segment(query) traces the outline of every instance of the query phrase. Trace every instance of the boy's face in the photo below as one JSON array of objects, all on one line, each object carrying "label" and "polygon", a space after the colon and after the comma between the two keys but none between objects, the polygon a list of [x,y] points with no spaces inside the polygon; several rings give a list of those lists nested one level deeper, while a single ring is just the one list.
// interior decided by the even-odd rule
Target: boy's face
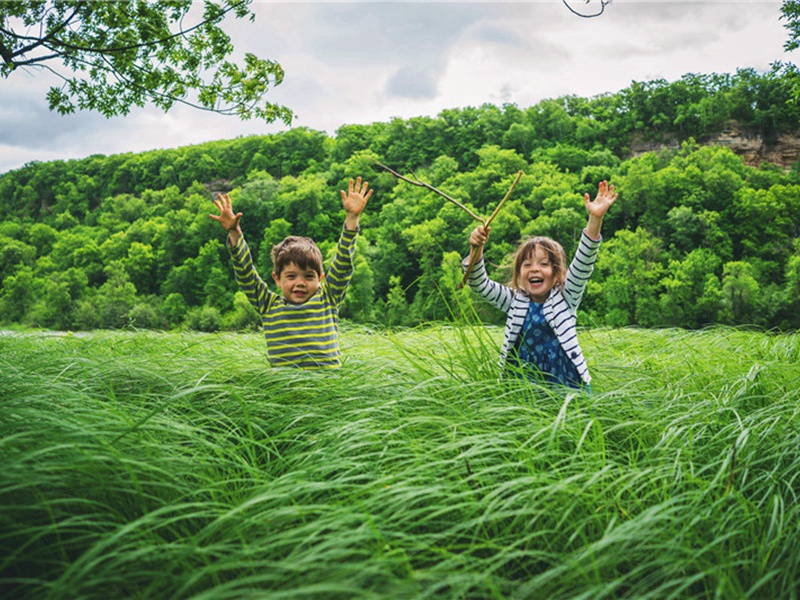
[{"label": "boy's face", "polygon": [[290,261],[283,269],[279,276],[273,271],[272,276],[275,282],[280,288],[284,298],[288,302],[294,304],[302,304],[308,301],[319,289],[321,282],[321,278],[314,269],[302,269],[294,263]]}]

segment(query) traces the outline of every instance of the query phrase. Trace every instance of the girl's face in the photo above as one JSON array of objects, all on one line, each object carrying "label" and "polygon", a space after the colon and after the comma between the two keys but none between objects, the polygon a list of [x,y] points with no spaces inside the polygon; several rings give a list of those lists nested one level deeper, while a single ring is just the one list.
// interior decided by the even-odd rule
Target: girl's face
[{"label": "girl's face", "polygon": [[533,254],[524,260],[521,265],[518,275],[518,284],[521,291],[527,294],[534,301],[538,303],[544,302],[549,296],[550,292],[556,283],[556,279],[553,267],[547,253],[544,249],[537,245],[534,249]]}]

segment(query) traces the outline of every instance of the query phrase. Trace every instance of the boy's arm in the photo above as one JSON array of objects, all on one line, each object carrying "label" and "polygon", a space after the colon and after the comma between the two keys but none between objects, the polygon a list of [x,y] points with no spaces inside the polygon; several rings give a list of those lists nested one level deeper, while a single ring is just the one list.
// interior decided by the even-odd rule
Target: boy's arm
[{"label": "boy's arm", "polygon": [[[473,267],[467,279],[467,284],[471,290],[497,308],[504,312],[508,312],[512,304],[514,296],[514,291],[510,288],[490,279],[486,271],[482,255],[474,261]],[[470,262],[471,254],[462,260],[461,266],[463,271],[465,272]]]},{"label": "boy's arm", "polygon": [[353,261],[359,228],[359,218],[373,192],[367,182],[358,177],[355,182],[350,178],[347,193],[340,189],[343,206],[346,212],[344,227],[339,239],[334,257],[326,275],[323,285],[325,295],[332,304],[339,306],[344,300],[353,272]]},{"label": "boy's arm", "polygon": [[250,302],[260,314],[265,313],[272,301],[276,296],[258,274],[254,266],[250,250],[244,239],[239,222],[243,213],[233,213],[231,200],[229,194],[218,194],[213,203],[219,211],[219,215],[209,214],[210,218],[217,221],[228,233],[227,246],[230,252],[233,264],[235,277],[239,286]]},{"label": "boy's arm", "polygon": [[228,247],[231,255],[236,281],[240,288],[245,294],[249,301],[260,314],[266,313],[270,305],[277,295],[271,291],[255,269],[250,250],[240,231],[236,242],[232,243],[233,234],[229,236]]},{"label": "boy's arm", "polygon": [[469,238],[470,248],[470,259],[473,264],[483,258],[483,249],[488,240],[490,229],[489,227],[477,226],[471,233]]},{"label": "boy's arm", "polygon": [[588,281],[592,273],[602,237],[601,233],[602,221],[607,211],[617,198],[618,194],[614,192],[614,186],[602,181],[598,187],[598,193],[594,201],[590,200],[589,194],[584,194],[584,203],[589,216],[586,228],[584,230],[572,261],[567,272],[562,292],[569,305],[576,311],[580,303]]},{"label": "boy's arm", "polygon": [[467,279],[467,284],[473,291],[499,309],[505,312],[509,311],[513,298],[513,291],[509,288],[491,280],[487,275],[483,258],[483,249],[488,240],[490,228],[483,226],[478,226],[471,233],[469,238],[470,248],[470,255],[462,260],[462,271],[466,272],[471,264],[472,268]]},{"label": "boy's arm", "polygon": [[593,270],[601,242],[600,239],[592,239],[585,230],[580,238],[579,243],[568,269],[562,290],[562,294],[573,311],[577,311],[588,282]]},{"label": "boy's arm", "polygon": [[358,231],[348,229],[345,225],[337,244],[334,257],[323,281],[324,292],[328,300],[336,306],[340,305],[344,300],[353,272],[353,259],[356,246]]}]

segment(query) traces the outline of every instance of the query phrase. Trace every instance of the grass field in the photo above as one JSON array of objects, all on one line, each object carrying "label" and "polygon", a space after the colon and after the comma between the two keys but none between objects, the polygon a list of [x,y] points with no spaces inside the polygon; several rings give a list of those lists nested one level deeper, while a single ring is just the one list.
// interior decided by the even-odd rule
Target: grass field
[{"label": "grass field", "polygon": [[94,333],[86,336],[13,333],[0,338],[0,596],[12,598],[194,598],[797,598],[800,562],[800,336],[726,329],[699,331],[588,330],[581,335],[594,377],[590,396],[545,389],[496,376],[500,329],[439,326],[395,333],[350,327],[341,332],[345,367],[328,373],[269,370],[260,334]]}]

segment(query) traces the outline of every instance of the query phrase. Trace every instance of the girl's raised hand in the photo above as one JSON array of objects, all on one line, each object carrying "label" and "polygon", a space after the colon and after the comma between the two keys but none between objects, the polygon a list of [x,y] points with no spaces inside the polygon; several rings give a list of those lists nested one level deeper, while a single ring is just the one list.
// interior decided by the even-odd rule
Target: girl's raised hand
[{"label": "girl's raised hand", "polygon": [[609,208],[617,199],[618,194],[614,192],[614,186],[609,184],[604,180],[598,185],[598,193],[594,201],[591,201],[588,193],[584,195],[584,202],[586,209],[590,216],[602,219]]}]

